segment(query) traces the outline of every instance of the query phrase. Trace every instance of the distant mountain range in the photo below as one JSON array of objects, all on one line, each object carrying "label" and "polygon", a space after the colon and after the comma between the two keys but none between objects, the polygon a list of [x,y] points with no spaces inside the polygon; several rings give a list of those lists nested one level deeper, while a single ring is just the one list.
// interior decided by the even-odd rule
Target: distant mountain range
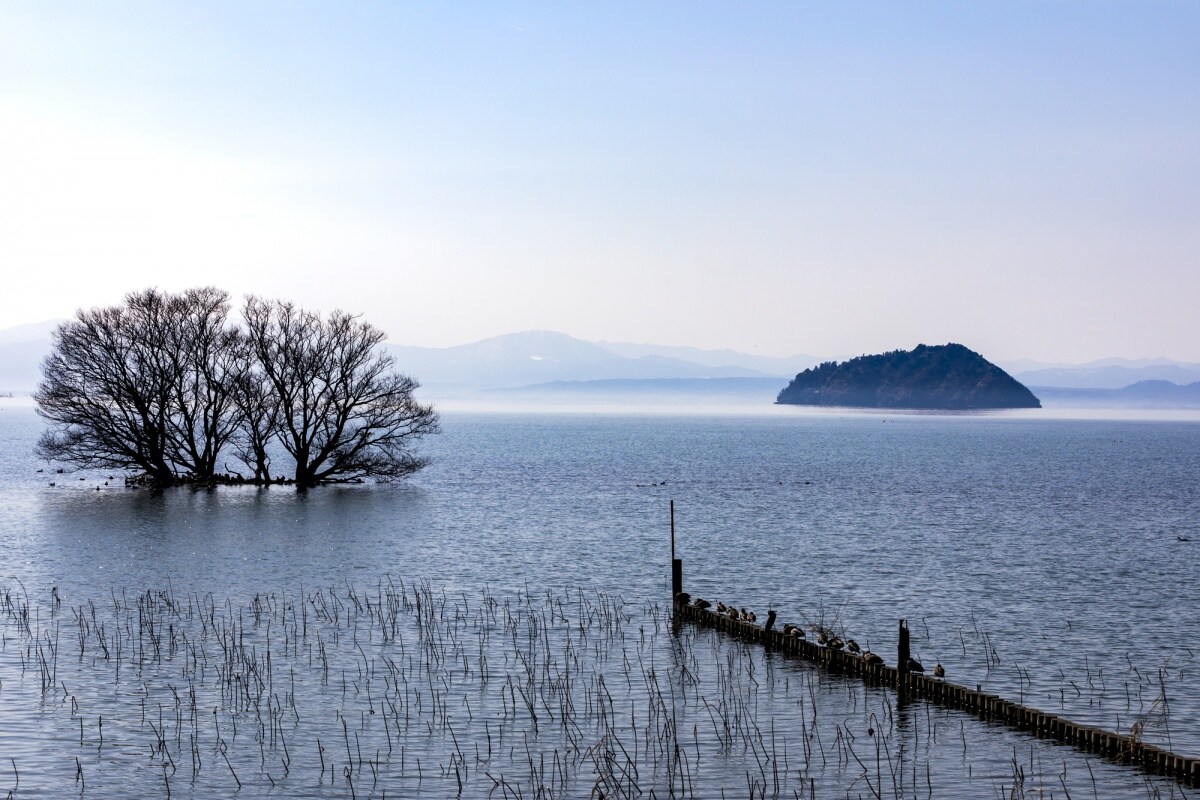
[{"label": "distant mountain range", "polygon": [[725,351],[695,351],[704,355],[703,360],[687,359],[674,354],[684,348],[655,348],[648,346],[628,346],[632,355],[622,354],[623,346],[592,343],[559,333],[546,331],[526,331],[487,339],[469,344],[444,348],[388,345],[401,369],[419,379],[425,387],[455,390],[498,389],[565,381],[771,377],[782,377],[784,373],[773,373],[746,365],[760,361],[757,357]]},{"label": "distant mountain range", "polygon": [[0,330],[0,392],[31,392],[41,378],[40,364],[51,348],[51,334],[61,321],[53,320]]},{"label": "distant mountain range", "polygon": [[1014,377],[1026,385],[1061,387],[1065,388],[1118,389],[1145,381],[1167,381],[1177,384],[1186,384],[1200,381],[1200,364],[1190,364],[1157,360],[1126,361],[1115,359],[1106,360],[1072,367],[1058,367],[1034,369],[1014,373]]},{"label": "distant mountain range", "polygon": [[1031,390],[1040,397],[1045,405],[1061,407],[1125,407],[1148,408],[1191,408],[1200,407],[1200,382],[1181,385],[1166,380],[1145,380],[1117,389],[1046,387],[1032,386]]},{"label": "distant mountain range", "polygon": [[[422,382],[421,394],[429,400],[468,396],[511,397],[541,394],[546,398],[619,397],[737,398],[746,403],[768,402],[800,372],[824,360],[804,353],[782,358],[760,356],[734,351],[633,343],[591,342],[551,331],[525,331],[443,349],[387,344],[400,369]],[[999,362],[1016,378],[1050,404],[1078,403],[1083,395],[1047,392],[1047,388],[1113,390],[1150,380],[1186,385],[1200,381],[1200,365],[1164,360],[1108,359],[1081,365],[1048,364],[1034,361]],[[50,350],[50,335],[60,319],[0,330],[0,392],[32,392],[40,378],[40,362]],[[1161,386],[1127,394],[1095,395],[1088,402],[1158,403],[1168,390]]]},{"label": "distant mountain range", "polygon": [[799,354],[787,357],[776,357],[758,356],[727,349],[707,350],[693,347],[665,346],[645,344],[598,342],[599,346],[619,355],[629,358],[638,358],[656,356],[673,358],[710,367],[735,366],[758,371],[762,374],[789,378],[821,361],[818,357],[807,354]]},{"label": "distant mountain range", "polygon": [[[751,378],[771,378],[783,385],[794,369],[798,370],[817,362],[815,357],[799,355],[788,358],[766,358],[734,351],[612,343],[593,343],[552,331],[525,331],[452,347],[436,348],[386,344],[401,370],[421,381],[427,395],[458,394],[559,382]],[[0,391],[29,392],[40,379],[40,362],[50,350],[50,332],[57,326],[58,320],[0,331]]]}]

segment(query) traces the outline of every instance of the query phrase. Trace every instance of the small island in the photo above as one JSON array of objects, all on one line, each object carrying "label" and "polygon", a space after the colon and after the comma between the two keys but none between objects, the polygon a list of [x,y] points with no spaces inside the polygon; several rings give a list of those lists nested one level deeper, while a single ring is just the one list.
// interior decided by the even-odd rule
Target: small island
[{"label": "small island", "polygon": [[950,343],[936,346],[919,345],[911,351],[898,350],[876,355],[864,355],[842,363],[826,362],[800,373],[777,395],[777,404],[908,409],[964,410],[983,409],[1039,408],[1042,404],[1031,391],[1003,370],[961,344]]}]

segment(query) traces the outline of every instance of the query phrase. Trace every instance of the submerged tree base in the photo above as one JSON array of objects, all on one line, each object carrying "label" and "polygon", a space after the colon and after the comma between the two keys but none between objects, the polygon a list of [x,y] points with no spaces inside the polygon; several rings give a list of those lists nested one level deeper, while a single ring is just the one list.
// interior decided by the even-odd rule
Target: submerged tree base
[{"label": "submerged tree base", "polygon": [[124,477],[125,486],[133,488],[147,488],[160,489],[183,486],[198,488],[215,488],[219,486],[265,486],[278,485],[295,486],[300,489],[313,488],[317,486],[333,484],[360,484],[366,482],[361,478],[328,479],[315,484],[306,485],[288,477],[262,478],[248,478],[236,473],[207,476],[181,475],[175,476],[169,481],[163,480],[149,473],[142,473],[135,475]]}]

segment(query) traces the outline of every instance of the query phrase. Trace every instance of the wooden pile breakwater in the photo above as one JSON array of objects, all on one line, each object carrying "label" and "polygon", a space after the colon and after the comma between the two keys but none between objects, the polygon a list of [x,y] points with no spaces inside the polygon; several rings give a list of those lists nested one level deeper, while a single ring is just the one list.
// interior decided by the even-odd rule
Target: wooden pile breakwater
[{"label": "wooden pile breakwater", "polygon": [[[682,587],[681,564],[673,558],[673,588],[677,589],[673,607],[675,620],[711,628],[817,664],[830,672],[859,678],[869,684],[890,687],[898,692],[900,703],[918,699],[974,714],[983,720],[1007,725],[1041,738],[1051,739],[1140,769],[1148,773],[1167,776],[1193,786],[1200,786],[1200,758],[1182,757],[1133,737],[1088,726],[978,690],[885,664],[869,663],[860,655],[822,645],[772,629],[691,604],[678,590]],[[906,665],[908,658],[908,629],[905,621],[901,619],[897,663]]]}]

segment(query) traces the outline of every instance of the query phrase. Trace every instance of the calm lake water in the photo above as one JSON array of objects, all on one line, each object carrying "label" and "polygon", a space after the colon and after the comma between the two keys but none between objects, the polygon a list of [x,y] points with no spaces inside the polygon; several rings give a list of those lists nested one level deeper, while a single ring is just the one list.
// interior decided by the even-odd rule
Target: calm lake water
[{"label": "calm lake water", "polygon": [[689,592],[799,622],[832,624],[894,663],[897,619],[910,619],[916,657],[945,665],[948,678],[1123,733],[1137,723],[1147,740],[1200,756],[1200,690],[1195,642],[1200,634],[1200,421],[1051,419],[1033,414],[968,416],[832,413],[773,407],[762,414],[445,414],[444,433],[427,443],[436,464],[404,484],[324,488],[303,495],[282,487],[156,492],[125,489],[117,473],[56,472],[31,454],[41,424],[25,400],[2,400],[0,427],[0,792],[26,797],[226,796],[239,788],[243,797],[534,797],[586,797],[599,785],[607,796],[783,797],[1182,796],[1179,786],[958,714],[918,704],[897,710],[891,691],[860,686],[700,630],[669,631],[669,500],[676,503],[677,546]]}]

